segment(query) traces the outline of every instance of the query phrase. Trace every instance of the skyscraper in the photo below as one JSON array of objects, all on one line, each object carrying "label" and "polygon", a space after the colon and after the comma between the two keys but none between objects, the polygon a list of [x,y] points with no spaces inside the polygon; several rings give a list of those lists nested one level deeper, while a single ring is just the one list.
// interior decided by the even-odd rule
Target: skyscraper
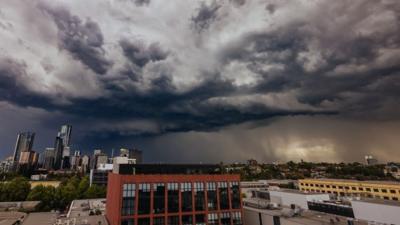
[{"label": "skyscraper", "polygon": [[29,132],[24,132],[18,134],[15,148],[13,158],[14,163],[18,163],[20,159],[21,152],[28,152],[32,150],[33,143],[34,141],[35,133]]},{"label": "skyscraper", "polygon": [[63,140],[63,144],[65,147],[69,147],[70,145],[72,129],[72,126],[70,125],[63,125],[61,128],[60,132],[58,133],[58,137],[59,137]]},{"label": "skyscraper", "polygon": [[54,169],[64,169],[69,168],[70,162],[69,163],[70,157],[70,144],[71,140],[72,126],[70,125],[63,125],[58,133],[55,141],[54,154]]},{"label": "skyscraper", "polygon": [[54,148],[46,148],[44,152],[43,161],[43,168],[49,170],[53,169],[54,163],[54,158],[55,160],[54,154],[55,156],[55,152]]},{"label": "skyscraper", "polygon": [[62,164],[62,160],[63,148],[62,138],[58,137],[56,137],[54,151],[54,164],[53,168],[56,170],[61,169]]}]

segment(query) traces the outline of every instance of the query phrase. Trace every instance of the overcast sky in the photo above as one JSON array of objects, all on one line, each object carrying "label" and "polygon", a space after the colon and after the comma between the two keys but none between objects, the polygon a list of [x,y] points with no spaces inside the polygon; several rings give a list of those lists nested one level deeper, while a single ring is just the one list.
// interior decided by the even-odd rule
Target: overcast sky
[{"label": "overcast sky", "polygon": [[11,155],[18,131],[36,131],[35,150],[40,151],[53,145],[57,130],[65,122],[73,125],[72,141],[74,149],[89,151],[98,148],[138,147],[144,151],[146,161],[159,162],[232,162],[255,158],[265,162],[294,160],[333,161],[362,161],[364,154],[372,154],[382,161],[400,161],[400,2],[396,0],[207,0],[84,0],[1,0],[0,5],[0,158]]}]

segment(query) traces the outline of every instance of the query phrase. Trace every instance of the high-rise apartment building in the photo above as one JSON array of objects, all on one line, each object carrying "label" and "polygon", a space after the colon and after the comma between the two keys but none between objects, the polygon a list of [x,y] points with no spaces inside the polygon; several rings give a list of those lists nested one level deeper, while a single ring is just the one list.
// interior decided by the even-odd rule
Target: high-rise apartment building
[{"label": "high-rise apartment building", "polygon": [[25,151],[21,152],[17,168],[19,172],[24,173],[28,173],[33,170],[37,168],[39,154],[34,151]]},{"label": "high-rise apartment building", "polygon": [[81,157],[81,164],[80,169],[82,173],[86,174],[90,167],[90,157],[86,155],[85,155]]},{"label": "high-rise apartment building", "polygon": [[58,137],[57,136],[55,140],[54,155],[54,164],[53,168],[56,170],[61,169],[62,165],[63,153],[63,142],[62,138]]},{"label": "high-rise apartment building", "polygon": [[141,162],[142,164],[143,160],[142,151],[139,150],[134,148],[132,149],[121,148],[120,151],[120,156],[125,157],[127,157],[131,159],[136,159],[136,163],[140,164]]},{"label": "high-rise apartment building", "polygon": [[72,130],[72,126],[70,125],[63,125],[61,128],[61,129],[58,134],[58,138],[59,136],[63,141],[63,145],[67,147],[70,146],[71,136]]},{"label": "high-rise apartment building", "polygon": [[107,218],[111,225],[207,225],[242,225],[242,208],[239,183],[240,179],[240,175],[220,174],[218,166],[210,165],[179,165],[123,164],[118,166],[119,168],[108,175],[107,209]]},{"label": "high-rise apartment building", "polygon": [[43,168],[47,170],[52,170],[54,165],[55,155],[55,149],[53,148],[46,148],[43,154]]},{"label": "high-rise apartment building", "polygon": [[27,152],[32,151],[33,144],[35,135],[35,133],[29,132],[24,132],[18,134],[16,143],[13,156],[13,160],[16,164],[17,163],[20,161],[20,157],[22,152]]},{"label": "high-rise apartment building", "polygon": [[58,170],[59,169],[68,169],[70,166],[70,144],[71,140],[72,126],[70,125],[63,125],[58,133],[55,141],[54,154],[54,169]]}]

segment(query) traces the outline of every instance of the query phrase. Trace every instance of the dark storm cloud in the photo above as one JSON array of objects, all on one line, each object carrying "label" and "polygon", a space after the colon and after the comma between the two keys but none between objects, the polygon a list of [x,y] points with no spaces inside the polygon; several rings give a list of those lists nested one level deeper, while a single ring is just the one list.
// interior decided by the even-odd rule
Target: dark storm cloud
[{"label": "dark storm cloud", "polygon": [[270,14],[274,14],[274,13],[276,10],[276,5],[271,3],[268,3],[266,7],[266,9]]},{"label": "dark storm cloud", "polygon": [[142,6],[150,4],[150,0],[133,0],[136,5],[138,6]]},{"label": "dark storm cloud", "polygon": [[58,29],[59,47],[68,51],[76,59],[81,61],[85,65],[95,72],[103,75],[112,66],[112,62],[107,59],[105,55],[105,51],[103,48],[104,41],[102,32],[98,24],[90,19],[89,18],[84,22],[77,16],[72,15],[67,9],[60,7],[50,7],[42,3],[39,7],[47,12],[53,19]]},{"label": "dark storm cloud", "polygon": [[230,2],[237,6],[241,6],[245,4],[246,2],[246,0],[230,0]]},{"label": "dark storm cloud", "polygon": [[[239,43],[235,42],[232,46],[228,46],[221,54],[221,59],[227,63],[232,62],[238,62],[245,63],[250,71],[260,75],[263,79],[252,90],[257,93],[283,92],[296,89],[299,93],[297,98],[300,102],[310,105],[319,106],[325,102],[340,101],[339,111],[343,113],[351,113],[351,105],[357,104],[350,93],[364,95],[359,99],[361,108],[356,109],[360,111],[367,112],[375,107],[374,101],[382,101],[389,98],[397,99],[399,92],[389,91],[396,88],[382,88],[370,90],[369,86],[376,84],[393,86],[393,80],[396,83],[400,70],[400,63],[390,63],[393,59],[379,63],[382,65],[374,65],[374,62],[378,62],[384,51],[391,48],[400,50],[400,42],[396,33],[389,33],[384,36],[378,33],[367,35],[355,35],[343,40],[337,40],[336,46],[322,46],[318,49],[321,53],[320,64],[314,65],[318,67],[308,72],[306,66],[307,61],[298,60],[303,53],[312,54],[309,43],[315,40],[315,26],[311,30],[308,23],[294,23],[292,25],[269,32],[258,32],[244,36]],[[279,69],[264,71],[264,65],[281,65]],[[341,74],[336,74],[341,67],[350,67]],[[367,98],[371,98],[371,103],[368,103]],[[400,25],[396,23],[397,29],[400,29]],[[400,56],[396,51],[396,57]]]},{"label": "dark storm cloud", "polygon": [[167,58],[168,54],[168,52],[160,48],[162,47],[157,43],[153,43],[148,46],[145,46],[144,42],[138,41],[131,41],[124,39],[119,42],[125,56],[134,64],[140,67],[144,67],[147,63],[152,62],[163,60]]},{"label": "dark storm cloud", "polygon": [[32,91],[25,85],[25,80],[23,80],[27,78],[26,70],[26,66],[25,62],[6,57],[2,57],[0,60],[0,101],[6,101],[23,107],[28,106],[38,106],[42,108],[53,109],[52,104],[50,99],[44,95],[39,94]]},{"label": "dark storm cloud", "polygon": [[[100,4],[96,1],[86,0],[85,4],[92,6],[90,10],[82,9],[81,5],[68,1],[64,2],[67,6],[44,0],[40,4],[41,14],[35,14],[28,4],[20,5],[24,10],[1,10],[6,17],[16,11],[18,16],[26,12],[26,18],[39,18],[34,22],[46,36],[46,42],[38,33],[35,26],[31,27],[30,21],[20,22],[7,18],[13,25],[13,29],[5,30],[0,28],[3,42],[0,47],[6,50],[0,59],[0,100],[10,105],[25,108],[34,107],[49,113],[57,112],[66,120],[83,127],[82,138],[86,133],[89,141],[105,143],[134,136],[151,138],[160,133],[172,138],[176,133],[183,142],[194,132],[195,139],[211,131],[215,133],[224,132],[228,127],[253,122],[253,128],[240,128],[259,131],[272,118],[305,115],[327,114],[339,119],[357,118],[360,123],[378,118],[384,120],[400,120],[400,65],[398,61],[400,57],[400,13],[400,4],[395,1],[322,1],[318,4],[293,1],[257,1],[231,0],[226,4],[216,1],[177,2],[181,7],[167,7],[174,3],[162,1],[130,0],[128,5],[116,0],[114,4]],[[246,144],[254,142],[258,150],[253,156],[261,155],[265,145],[272,150],[277,144],[259,142],[267,137],[253,133],[248,137]],[[221,156],[231,152],[221,144],[232,139],[222,134],[220,143],[209,142],[221,149]],[[332,138],[333,145],[348,150],[350,145],[345,138]],[[312,128],[312,119],[307,119],[296,128],[301,134]],[[310,141],[322,146],[324,137],[314,134],[318,140],[304,134]],[[44,119],[46,126],[60,123]],[[279,151],[267,156],[279,158]],[[291,133],[286,137],[287,141],[297,135]],[[20,3],[9,1],[10,8]],[[338,135],[327,132],[326,136],[332,137]],[[22,40],[16,45],[11,39]],[[91,70],[81,69],[81,63]],[[171,147],[171,141],[162,140]],[[233,135],[233,139],[239,139],[240,135]],[[307,142],[300,145],[307,149]],[[21,42],[28,47],[21,48]],[[199,143],[192,140],[188,143]]]},{"label": "dark storm cloud", "polygon": [[214,1],[209,4],[207,4],[204,2],[201,3],[200,6],[195,14],[191,19],[192,22],[195,30],[199,32],[203,31],[208,29],[212,23],[216,20],[218,15],[218,10],[222,7],[215,1]]}]

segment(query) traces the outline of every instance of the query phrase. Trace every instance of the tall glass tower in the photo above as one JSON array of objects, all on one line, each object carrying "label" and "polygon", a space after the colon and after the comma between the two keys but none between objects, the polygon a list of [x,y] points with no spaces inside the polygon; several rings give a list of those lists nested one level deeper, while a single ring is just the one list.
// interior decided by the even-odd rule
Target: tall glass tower
[{"label": "tall glass tower", "polygon": [[15,162],[19,162],[20,158],[21,152],[28,152],[32,151],[33,142],[34,142],[35,133],[31,132],[24,132],[18,134],[15,148],[13,157],[13,161]]}]

